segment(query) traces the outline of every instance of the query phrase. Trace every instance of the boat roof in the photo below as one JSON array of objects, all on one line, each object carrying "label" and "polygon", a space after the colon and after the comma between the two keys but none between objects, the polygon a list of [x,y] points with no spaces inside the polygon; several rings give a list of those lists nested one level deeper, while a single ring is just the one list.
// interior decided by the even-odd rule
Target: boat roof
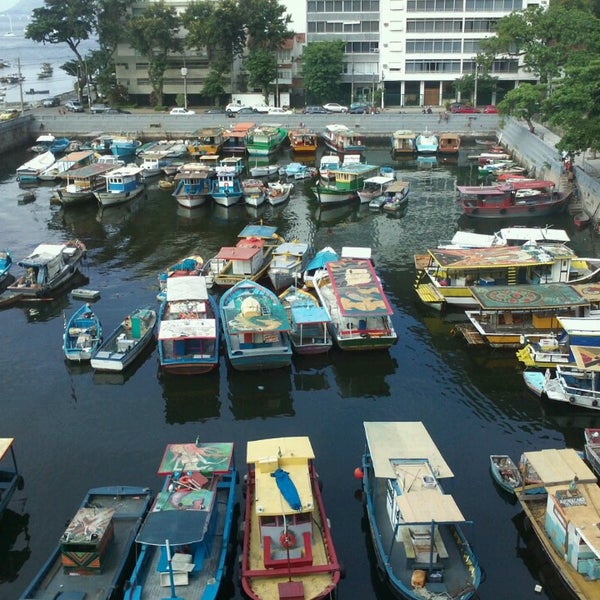
[{"label": "boat roof", "polygon": [[410,130],[395,130],[392,135],[397,138],[412,137],[416,137],[416,133]]},{"label": "boat roof", "polygon": [[591,302],[600,302],[600,285],[597,283],[585,283],[581,284],[574,284],[573,286],[578,292],[581,296],[585,298]]},{"label": "boat roof", "polygon": [[167,301],[196,300],[208,300],[208,292],[205,278],[200,276],[179,276],[167,278],[166,285],[166,297]]},{"label": "boat roof", "polygon": [[557,316],[557,319],[564,330],[569,334],[596,334],[600,335],[600,317],[567,317]]},{"label": "boat roof", "polygon": [[127,164],[113,169],[104,175],[106,177],[125,177],[135,175],[141,173],[142,169],[138,165],[132,164]]},{"label": "boat roof", "polygon": [[506,194],[506,189],[501,189],[500,185],[490,185],[488,186],[456,186],[457,191],[461,194],[466,195],[496,196],[502,196],[503,198]]},{"label": "boat roof", "polygon": [[524,452],[523,457],[528,464],[532,467],[539,477],[544,486],[568,485],[576,475],[580,483],[596,483],[597,480],[594,474],[581,458],[575,450],[571,448],[565,448],[563,449],[549,449],[534,451]]},{"label": "boat roof", "polygon": [[370,177],[365,179],[363,183],[372,183],[378,185],[384,185],[384,184],[393,182],[395,178],[394,176],[389,176],[377,175],[379,176]]},{"label": "boat roof", "polygon": [[312,304],[307,304],[305,305],[292,305],[291,308],[292,319],[294,323],[300,325],[330,322],[330,317],[327,311],[324,307]]},{"label": "boat roof", "polygon": [[375,477],[380,478],[395,479],[397,475],[392,459],[427,459],[435,473],[437,478],[448,478],[454,476],[422,422],[364,422],[366,438],[374,469]]},{"label": "boat roof", "polygon": [[569,349],[574,358],[576,364],[578,368],[588,371],[600,372],[600,350],[596,344],[589,346],[570,344]]},{"label": "boat roof", "polygon": [[184,545],[202,541],[207,530],[215,498],[215,486],[211,476],[215,474],[226,474],[233,468],[233,443],[205,443],[171,444],[167,446],[159,467],[158,475],[171,475],[182,484],[173,491],[164,490],[159,493],[136,539],[136,542],[165,547],[167,539],[170,545]]},{"label": "boat roof", "polygon": [[158,336],[158,340],[168,340],[192,338],[216,339],[216,319],[201,319],[193,318],[191,319],[161,320]]},{"label": "boat roof", "polygon": [[341,258],[367,259],[371,259],[372,251],[370,247],[353,247],[343,246],[341,253]]},{"label": "boat roof", "polygon": [[40,244],[34,249],[32,253],[19,262],[19,265],[26,267],[29,266],[36,266],[48,263],[60,255],[67,246],[63,244]]},{"label": "boat roof", "polygon": [[496,235],[492,235],[463,231],[457,231],[451,239],[450,244],[455,246],[472,247],[490,247],[498,245],[498,239]]},{"label": "boat roof", "polygon": [[74,170],[70,170],[63,174],[63,178],[88,178],[104,174],[114,169],[115,164],[99,163],[94,163],[80,167]]},{"label": "boat roof", "polygon": [[89,156],[94,154],[94,150],[81,150],[77,151],[71,152],[67,154],[59,159],[60,162],[77,162],[84,159],[89,157]]},{"label": "boat roof", "polygon": [[589,301],[581,296],[573,286],[565,283],[540,284],[476,286],[470,287],[472,294],[483,310],[531,310],[554,309],[565,307],[584,306],[589,305]]},{"label": "boat roof", "polygon": [[[234,298],[234,305],[221,304],[224,315],[223,319],[227,324],[228,331],[232,334],[267,332],[289,331],[291,327],[285,309],[281,303],[270,291],[263,288],[266,294],[247,294],[239,304]],[[267,313],[263,314],[263,304],[266,300],[269,304]],[[259,314],[256,314],[256,303],[260,304]],[[254,288],[263,287],[256,284]]]},{"label": "boat roof", "polygon": [[500,229],[499,234],[499,238],[509,241],[519,241],[523,242],[532,241],[548,241],[566,243],[570,242],[570,237],[564,229],[554,229],[550,227],[526,227],[514,226]]},{"label": "boat roof", "polygon": [[234,247],[222,247],[216,256],[217,259],[234,260],[249,260],[254,257],[257,253],[261,252],[261,247],[257,246],[236,246]]},{"label": "boat roof", "polygon": [[521,266],[551,264],[560,259],[571,259],[576,258],[574,251],[562,244],[532,245],[507,247],[475,248],[437,248],[427,250],[437,265],[446,269],[501,268],[511,266]]},{"label": "boat roof", "polygon": [[10,449],[14,442],[14,438],[10,437],[12,438],[0,438],[0,461],[5,456]]},{"label": "boat roof", "polygon": [[56,138],[53,134],[49,133],[47,134],[43,134],[36,138],[36,143],[49,143],[54,142]]},{"label": "boat roof", "polygon": [[346,163],[331,169],[331,173],[350,173],[359,175],[373,171],[375,172],[380,168],[375,165],[368,164],[364,163],[356,163],[352,162],[351,164]]},{"label": "boat roof", "polygon": [[267,239],[272,238],[275,234],[278,228],[273,226],[259,225],[246,225],[243,229],[238,235],[239,238],[246,237],[255,237]]},{"label": "boat roof", "polygon": [[349,317],[376,316],[391,315],[393,312],[370,260],[344,258],[337,261],[328,262],[326,266],[333,292],[342,315]]},{"label": "boat roof", "polygon": [[395,192],[401,192],[405,190],[410,185],[408,182],[404,181],[399,181],[397,180],[389,185],[386,190],[386,191],[394,193]]},{"label": "boat roof", "polygon": [[308,467],[308,461],[315,459],[313,448],[308,437],[304,436],[284,437],[251,441],[247,442],[247,464],[253,464],[255,468],[256,503],[255,510],[261,516],[288,514],[297,513],[284,501],[277,485],[275,477],[270,475],[279,467],[288,473],[298,492],[302,505],[301,512],[310,512],[315,509]]},{"label": "boat roof", "polygon": [[305,254],[308,250],[309,246],[307,243],[295,242],[285,242],[275,247],[273,254],[276,255],[281,255],[288,254],[296,256],[301,256]]}]

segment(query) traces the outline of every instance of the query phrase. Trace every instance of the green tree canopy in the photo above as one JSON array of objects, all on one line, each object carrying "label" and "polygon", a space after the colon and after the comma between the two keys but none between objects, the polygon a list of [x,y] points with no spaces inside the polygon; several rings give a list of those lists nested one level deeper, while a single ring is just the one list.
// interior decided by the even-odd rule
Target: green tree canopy
[{"label": "green tree canopy", "polygon": [[278,66],[276,54],[272,50],[265,48],[256,48],[250,52],[248,56],[244,59],[244,66],[249,73],[248,82],[251,87],[257,87],[261,89],[266,104],[269,104],[269,97],[271,82],[276,79]]},{"label": "green tree canopy", "polygon": [[522,118],[527,122],[529,129],[532,133],[535,131],[533,121],[536,116],[540,114],[546,94],[546,87],[539,84],[535,84],[523,83],[518,87],[508,92],[504,98],[498,105],[498,109],[500,113],[514,116],[518,118]]},{"label": "green tree canopy", "polygon": [[245,15],[244,25],[247,36],[247,44],[251,50],[259,47],[275,51],[281,47],[282,43],[293,34],[288,27],[291,21],[291,16],[285,13],[286,8],[276,0],[238,0],[240,13]]},{"label": "green tree canopy", "polygon": [[178,36],[181,24],[174,7],[167,7],[162,0],[160,2],[149,4],[142,14],[131,17],[128,26],[129,42],[133,48],[140,52],[148,61],[148,74],[152,90],[151,102],[159,106],[163,104],[163,94],[164,74],[167,68],[167,59],[169,52],[180,52],[183,47],[182,41]]},{"label": "green tree canopy", "polygon": [[316,102],[321,104],[333,98],[340,98],[340,72],[342,74],[345,43],[341,41],[323,42],[309,43],[304,49],[302,56],[302,72],[304,79],[304,85],[310,102]]}]

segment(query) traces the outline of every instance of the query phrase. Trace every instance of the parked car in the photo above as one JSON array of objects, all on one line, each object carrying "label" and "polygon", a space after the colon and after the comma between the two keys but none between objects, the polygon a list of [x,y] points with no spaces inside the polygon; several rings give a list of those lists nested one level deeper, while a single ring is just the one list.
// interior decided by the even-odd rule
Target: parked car
[{"label": "parked car", "polygon": [[479,113],[478,109],[470,105],[465,104],[461,103],[454,103],[450,105],[450,112],[455,113]]},{"label": "parked car", "polygon": [[113,107],[106,109],[103,114],[131,114],[131,112],[123,109]]},{"label": "parked car", "polygon": [[483,108],[482,112],[486,114],[497,114],[498,112],[498,110],[496,106],[494,105],[488,105]]},{"label": "parked car", "polygon": [[98,114],[105,113],[112,108],[111,106],[101,103],[97,104],[95,104],[90,107],[90,112],[94,114]]},{"label": "parked car", "polygon": [[257,103],[252,106],[252,108],[255,112],[264,114],[268,114],[273,107],[268,105],[264,103]]},{"label": "parked car", "polygon": [[42,100],[42,106],[45,107],[55,107],[60,105],[61,101],[60,97],[59,96],[55,96],[55,97],[46,98]]},{"label": "parked car", "polygon": [[79,101],[77,100],[70,100],[65,103],[65,107],[67,111],[74,112],[82,112],[84,111],[83,107]]},{"label": "parked car", "polygon": [[18,110],[14,109],[9,109],[0,113],[0,121],[10,120],[19,116],[20,112]]},{"label": "parked car", "polygon": [[195,111],[181,107],[176,107],[172,109],[171,110],[169,114],[172,115],[194,115]]},{"label": "parked car", "polygon": [[323,109],[324,108],[329,112],[340,113],[344,113],[348,112],[348,107],[340,104],[338,103],[332,102],[334,103],[328,103],[323,105]]},{"label": "parked car", "polygon": [[232,102],[234,103],[229,103],[225,108],[226,112],[231,113],[231,112],[235,113],[240,111],[243,108],[250,108],[243,105],[240,103]]},{"label": "parked car", "polygon": [[280,107],[270,107],[270,108],[267,114],[270,115],[288,115],[295,114],[290,110],[286,110]]},{"label": "parked car", "polygon": [[324,107],[320,106],[308,106],[303,109],[304,114],[329,114],[329,113]]},{"label": "parked car", "polygon": [[350,105],[348,112],[352,114],[364,114],[370,112],[370,107],[368,103],[360,102],[355,102]]},{"label": "parked car", "polygon": [[251,107],[245,106],[235,111],[228,111],[228,113],[227,113],[230,117],[234,117],[238,115],[249,114],[256,114],[256,111]]}]

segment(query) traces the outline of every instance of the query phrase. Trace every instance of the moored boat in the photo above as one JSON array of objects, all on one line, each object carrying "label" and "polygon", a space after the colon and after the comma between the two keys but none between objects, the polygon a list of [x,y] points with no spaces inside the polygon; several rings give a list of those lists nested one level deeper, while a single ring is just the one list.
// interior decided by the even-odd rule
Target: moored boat
[{"label": "moored boat", "polygon": [[515,494],[518,489],[523,486],[523,479],[517,465],[512,460],[509,455],[502,455],[492,454],[490,457],[490,469],[492,476],[495,481],[502,489],[510,494]]},{"label": "moored boat", "polygon": [[158,344],[159,362],[161,370],[168,373],[188,375],[202,374],[210,371],[217,366],[219,357],[219,336],[220,332],[216,302],[208,293],[205,278],[201,276],[181,276],[167,279],[164,299],[160,306],[158,318],[159,324],[157,340]]},{"label": "moored boat", "polygon": [[275,153],[282,145],[287,138],[287,130],[278,125],[260,125],[249,130],[246,137],[246,150],[250,156],[268,156]]},{"label": "moored boat", "polygon": [[114,136],[111,140],[110,151],[113,155],[119,158],[126,158],[135,156],[137,150],[141,145],[141,141],[130,136]]},{"label": "moored boat", "polygon": [[307,262],[309,246],[307,243],[294,241],[295,242],[285,242],[275,247],[272,254],[271,259],[267,273],[275,291],[280,290],[299,283]]},{"label": "moored boat", "polygon": [[246,462],[248,466],[241,579],[244,592],[253,600],[271,600],[275,598],[309,598],[313,600],[323,600],[334,597],[341,575],[341,569],[333,543],[329,520],[326,514],[314,461],[315,457],[309,438],[299,436],[248,441]]},{"label": "moored boat", "polygon": [[388,186],[395,180],[395,176],[391,175],[379,175],[367,178],[363,181],[363,189],[357,190],[357,194],[362,204],[366,203],[372,208],[381,199],[382,203],[385,198],[385,192]]},{"label": "moored boat", "polygon": [[465,519],[452,496],[443,491],[441,481],[454,476],[422,422],[365,422],[366,448],[357,477],[361,478],[368,522],[378,568],[395,596],[407,600],[421,600],[425,598],[447,598],[455,600],[467,600],[475,597],[481,580],[481,568],[463,529],[470,522]]},{"label": "moored boat", "polygon": [[192,157],[208,154],[219,154],[224,143],[225,139],[224,135],[225,129],[222,127],[205,127],[194,132],[191,139],[186,142],[187,151]]},{"label": "moored boat", "polygon": [[127,583],[124,600],[165,597],[165,589],[170,589],[172,594],[192,600],[213,600],[218,597],[219,588],[226,574],[228,553],[233,522],[237,473],[234,462],[234,443],[197,442],[168,444],[157,473],[164,477],[164,483],[137,536],[137,560],[132,574]]},{"label": "moored boat", "polygon": [[359,190],[363,189],[365,179],[377,176],[379,168],[375,165],[360,163],[356,163],[329,169],[329,180],[322,179],[311,189],[321,204],[331,204],[345,202],[358,198],[358,194]]},{"label": "moored boat", "polygon": [[89,150],[72,152],[57,160],[49,167],[40,173],[38,179],[46,181],[52,181],[58,178],[66,178],[69,172],[73,171],[82,167],[93,163],[94,159],[94,152]]},{"label": "moored boat", "polygon": [[70,361],[80,362],[90,360],[93,353],[99,346],[102,341],[102,328],[100,320],[98,316],[92,309],[90,304],[84,304],[66,321],[63,336],[63,351],[66,359]]},{"label": "moored boat", "polygon": [[37,155],[22,165],[17,168],[16,172],[17,178],[19,182],[27,183],[36,182],[40,174],[56,162],[56,156],[49,150]]},{"label": "moored boat", "polygon": [[8,278],[13,263],[11,255],[7,249],[0,251],[0,283],[4,281]]},{"label": "moored boat", "polygon": [[315,275],[325,268],[326,263],[339,260],[339,255],[332,247],[327,246],[316,253],[314,257],[310,259],[303,274],[303,278],[304,286],[308,288],[314,288],[314,281]]},{"label": "moored boat", "polygon": [[245,202],[249,206],[257,207],[263,204],[266,199],[266,186],[260,179],[254,178],[243,179],[241,183]]},{"label": "moored boat", "polygon": [[0,440],[0,519],[2,519],[3,514],[16,490],[23,488],[24,482],[23,478],[18,469],[14,447],[14,438],[6,438],[2,437]]},{"label": "moored boat", "polygon": [[292,152],[299,153],[312,153],[316,152],[318,145],[318,135],[313,129],[302,127],[292,129],[288,132],[288,136]]},{"label": "moored boat", "polygon": [[418,135],[415,140],[415,145],[417,153],[422,154],[433,154],[437,152],[439,147],[439,141],[438,136],[431,132],[426,129],[424,132]]},{"label": "moored boat", "polygon": [[416,144],[415,144],[417,135],[415,132],[407,130],[398,130],[392,133],[391,139],[392,153],[394,157],[398,155],[412,155],[416,153]]},{"label": "moored boat", "polygon": [[292,351],[287,334],[291,327],[284,308],[275,294],[266,288],[251,280],[243,280],[224,292],[220,300],[219,307],[228,359],[235,370],[254,370],[287,367],[291,363]]},{"label": "moored boat", "polygon": [[327,262],[324,269],[315,275],[314,286],[321,303],[331,317],[330,332],[339,349],[357,351],[388,349],[398,340],[390,317],[393,313],[370,259],[342,258],[337,261]]},{"label": "moored boat", "polygon": [[57,188],[56,193],[61,204],[65,207],[82,203],[94,199],[94,192],[102,190],[106,187],[106,181],[103,176],[108,172],[114,169],[117,165],[101,162],[97,162],[72,170],[68,170],[63,176],[66,180],[64,185]]},{"label": "moored boat", "polygon": [[49,598],[78,598],[93,597],[99,600],[118,600],[123,597],[127,566],[131,558],[135,537],[152,500],[152,493],[148,488],[129,486],[109,486],[89,489],[79,509],[68,525],[53,553],[22,595],[20,600],[45,600]]},{"label": "moored boat", "polygon": [[269,182],[266,191],[266,200],[270,205],[275,206],[285,203],[289,198],[294,186],[292,183],[276,182]]},{"label": "moored boat", "polygon": [[585,440],[584,451],[585,457],[595,474],[600,477],[600,428],[584,428],[584,442]]},{"label": "moored boat", "polygon": [[[389,185],[385,191],[384,198],[384,202],[380,205],[384,212],[395,214],[396,213],[403,213],[408,205],[408,198],[410,187],[408,182],[396,180]],[[369,206],[371,207],[371,202]]]},{"label": "moored boat", "polygon": [[317,299],[310,293],[291,284],[279,297],[282,304],[287,312],[291,327],[289,335],[293,350],[298,354],[305,355],[319,354],[328,352],[331,348],[333,342],[328,330],[328,325],[331,320],[326,310],[319,304]]},{"label": "moored boat", "polygon": [[352,130],[344,124],[332,124],[326,126],[321,136],[325,144],[331,151],[342,154],[349,153],[364,153],[365,147],[363,136]]},{"label": "moored boat", "polygon": [[80,240],[71,240],[62,244],[39,244],[30,255],[19,261],[18,265],[27,271],[6,288],[27,297],[46,297],[65,285],[78,273],[81,264],[86,254],[86,247]]},{"label": "moored boat", "polygon": [[212,176],[210,168],[196,163],[185,163],[179,170],[175,176],[176,187],[173,194],[178,204],[187,208],[194,208],[203,205],[210,197],[210,193],[212,181]]},{"label": "moored boat", "polygon": [[594,600],[600,596],[600,542],[597,535],[591,535],[600,519],[600,488],[594,475],[574,449],[565,448],[525,452],[521,458],[524,466],[533,470],[539,476],[540,482],[534,485],[540,486],[545,493],[534,494],[520,493],[518,497],[528,522],[540,543],[546,556],[573,596],[581,600]]},{"label": "moored boat", "polygon": [[438,141],[438,146],[437,150],[439,154],[458,154],[460,148],[461,142],[461,138],[459,134],[450,132],[444,132],[439,134]]},{"label": "moored boat", "polygon": [[234,166],[219,166],[217,170],[216,178],[211,180],[210,194],[216,203],[225,207],[229,207],[237,203],[243,196],[243,191],[241,185],[239,173]]},{"label": "moored boat", "polygon": [[117,205],[130,201],[143,193],[145,189],[145,184],[141,176],[142,171],[136,164],[118,167],[102,175],[107,183],[104,191],[95,191],[94,194],[101,207],[107,207]]},{"label": "moored boat", "polygon": [[140,355],[153,339],[153,333],[157,318],[157,314],[155,310],[146,307],[133,310],[112,332],[93,353],[90,361],[93,369],[100,371],[123,371]]},{"label": "moored boat", "polygon": [[237,122],[230,128],[223,132],[224,141],[221,150],[222,153],[227,154],[231,154],[244,155],[246,152],[246,139],[249,131],[257,125],[253,122]]}]

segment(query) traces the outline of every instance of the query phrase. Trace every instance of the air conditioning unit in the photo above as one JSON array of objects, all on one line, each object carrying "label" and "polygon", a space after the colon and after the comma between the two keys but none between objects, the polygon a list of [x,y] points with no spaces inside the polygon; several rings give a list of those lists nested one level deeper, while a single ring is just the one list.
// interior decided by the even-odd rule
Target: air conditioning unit
[{"label": "air conditioning unit", "polygon": [[422,477],[422,484],[423,488],[432,489],[432,488],[436,488],[437,484],[436,479],[433,477],[429,475],[425,475],[423,476]]}]

